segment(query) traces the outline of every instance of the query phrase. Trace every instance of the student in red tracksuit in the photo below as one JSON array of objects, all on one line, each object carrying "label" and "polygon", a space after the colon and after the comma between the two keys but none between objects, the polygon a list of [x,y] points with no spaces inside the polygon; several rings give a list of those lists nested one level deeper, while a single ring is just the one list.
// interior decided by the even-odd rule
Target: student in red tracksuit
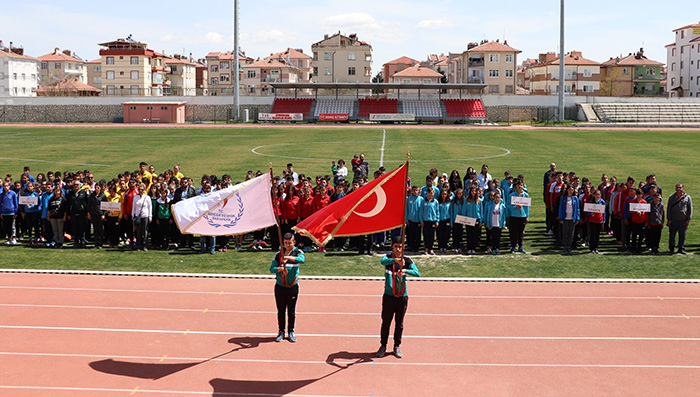
[{"label": "student in red tracksuit", "polygon": [[[630,234],[631,239],[630,250],[635,253],[640,254],[642,253],[642,246],[641,246],[644,234],[644,228],[648,220],[649,212],[631,211],[628,210],[632,216],[629,221],[625,221],[630,227]],[[644,204],[648,204],[643,198],[643,189],[637,189],[635,198],[629,201],[629,203]]]},{"label": "student in red tracksuit", "polygon": [[292,227],[296,226],[299,217],[298,212],[298,208],[299,198],[295,186],[292,184],[288,184],[286,190],[286,195],[283,202],[282,201],[281,210],[282,234],[293,232]]},{"label": "student in red tracksuit", "polygon": [[560,170],[556,172],[555,180],[548,185],[545,192],[547,203],[547,208],[553,220],[551,233],[548,234],[556,236],[554,238],[560,238],[559,234],[560,226],[559,221],[557,221],[559,204],[559,198],[563,185],[563,174]]},{"label": "student in red tracksuit", "polygon": [[[588,240],[590,252],[595,254],[599,254],[598,247],[599,247],[600,235],[602,227],[605,221],[605,212],[601,213],[596,213],[586,212],[587,223],[588,227]],[[590,201],[591,204],[604,205],[607,203],[601,198],[601,190],[595,190]]]},{"label": "student in red tracksuit", "polygon": [[[314,212],[313,208],[314,204],[314,198],[311,194],[311,189],[307,187],[301,189],[301,196],[298,203],[298,208],[299,220],[300,222],[311,216]],[[311,251],[312,243],[311,239],[305,236],[300,236],[300,242],[299,247],[305,252]]]}]

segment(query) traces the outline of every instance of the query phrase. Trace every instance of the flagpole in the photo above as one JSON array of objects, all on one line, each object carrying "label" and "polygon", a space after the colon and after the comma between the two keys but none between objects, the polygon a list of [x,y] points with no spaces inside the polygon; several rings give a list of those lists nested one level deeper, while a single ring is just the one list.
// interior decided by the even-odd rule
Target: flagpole
[{"label": "flagpole", "polygon": [[274,178],[273,174],[272,163],[269,163],[271,186],[270,195],[271,197],[273,209],[275,216],[277,228],[279,245],[280,247],[280,264],[282,263],[283,255],[283,241],[279,217],[277,212],[276,201],[275,196],[277,192],[276,186],[274,184]]},{"label": "flagpole", "polygon": [[[404,194],[403,201],[403,207],[404,219],[402,225],[402,229],[401,240],[402,242],[401,259],[404,259],[405,242],[406,224],[407,220],[406,207],[406,199],[405,195],[406,185],[407,180],[404,180],[403,183]],[[411,153],[407,152],[406,157],[406,175],[408,179],[409,163],[409,159]]]}]

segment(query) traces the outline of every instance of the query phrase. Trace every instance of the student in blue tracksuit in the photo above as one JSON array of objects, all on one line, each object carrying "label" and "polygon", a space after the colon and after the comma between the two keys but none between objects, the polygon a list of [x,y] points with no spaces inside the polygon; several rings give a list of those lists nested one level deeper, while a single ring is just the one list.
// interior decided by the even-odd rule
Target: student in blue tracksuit
[{"label": "student in blue tracksuit", "polygon": [[448,189],[442,189],[438,201],[438,220],[437,235],[439,252],[446,253],[450,236],[452,219],[452,200],[450,196],[451,194]]},{"label": "student in blue tracksuit", "polygon": [[[32,182],[27,182],[26,187],[26,191],[24,197],[31,197],[36,198],[38,204],[25,204],[21,206],[25,208],[21,216],[24,218],[28,234],[28,246],[37,245],[40,235],[40,228],[41,204],[38,193],[35,190],[35,184]],[[34,231],[33,238],[32,237],[32,231]]]},{"label": "student in blue tracksuit", "polygon": [[408,296],[406,288],[406,275],[410,275],[416,277],[420,277],[420,273],[414,263],[410,258],[403,256],[404,243],[399,235],[392,240],[392,246],[393,252],[382,257],[381,262],[385,269],[385,285],[382,303],[382,322],[380,336],[380,347],[376,354],[377,357],[382,357],[386,354],[386,350],[392,319],[395,318],[394,345],[393,353],[396,358],[402,358],[403,355],[399,347],[401,343],[403,330],[403,322],[407,310]]},{"label": "student in blue tracksuit", "polygon": [[466,200],[464,196],[464,189],[458,188],[454,193],[454,197],[452,200],[452,210],[451,217],[453,246],[455,253],[459,253],[461,251],[463,243],[463,239],[464,225],[455,222],[457,215],[465,216],[466,204]]},{"label": "student in blue tracksuit", "polygon": [[427,192],[428,188],[432,188],[434,197],[439,197],[440,188],[436,186],[433,186],[434,179],[432,175],[428,175],[427,177],[426,175],[426,185],[421,188],[421,196],[424,199],[428,198],[427,197]]},{"label": "student in blue tracksuit", "polygon": [[275,342],[280,342],[284,339],[285,327],[285,311],[288,315],[288,334],[290,342],[296,342],[296,337],[294,333],[296,316],[295,312],[299,290],[298,280],[299,270],[299,265],[305,262],[305,258],[304,253],[296,247],[295,239],[293,233],[286,233],[283,238],[284,241],[282,250],[277,252],[270,266],[270,272],[276,274],[275,299],[277,308],[278,326],[279,331]]},{"label": "student in blue tracksuit", "polygon": [[421,226],[423,229],[423,234],[425,249],[424,254],[434,255],[433,246],[435,238],[435,229],[437,228],[439,219],[439,203],[434,197],[433,189],[431,186],[426,190],[427,196],[423,202],[421,208]]},{"label": "student in blue tracksuit", "polygon": [[13,227],[19,208],[17,195],[11,188],[10,182],[5,182],[3,185],[3,190],[0,194],[0,215],[2,218],[3,233],[7,240],[4,244],[9,245],[16,244],[16,240],[13,234]]},{"label": "student in blue tracksuit", "polygon": [[479,195],[479,188],[475,187],[471,187],[468,196],[465,201],[464,210],[464,216],[476,219],[476,224],[472,226],[466,225],[466,254],[476,254],[476,249],[480,236],[479,230],[481,227],[483,201]]},{"label": "student in blue tracksuit", "polygon": [[483,221],[490,233],[490,241],[491,253],[498,256],[500,253],[499,247],[500,243],[502,229],[504,228],[507,216],[507,208],[501,199],[501,195],[499,191],[495,191],[492,193],[493,201],[486,203],[483,217]]},{"label": "student in blue tracksuit", "polygon": [[561,224],[562,232],[562,240],[563,250],[562,254],[571,254],[572,250],[573,238],[575,227],[580,221],[580,217],[579,200],[572,185],[566,184],[562,190],[563,193],[559,203],[557,221]]},{"label": "student in blue tracksuit", "polygon": [[53,196],[52,184],[48,183],[42,186],[42,192],[39,197],[41,204],[41,221],[43,224],[43,235],[46,247],[51,246],[53,239],[53,234],[51,225],[48,216],[48,204]]},{"label": "student in blue tracksuit", "polygon": [[508,211],[510,240],[510,252],[514,254],[519,245],[519,252],[526,253],[523,244],[523,239],[525,227],[529,220],[529,206],[515,205],[510,204],[513,197],[529,198],[529,194],[524,191],[524,187],[522,181],[516,180],[513,185],[513,190],[508,198],[506,203]]},{"label": "student in blue tracksuit", "polygon": [[424,200],[421,195],[421,189],[414,185],[411,190],[411,195],[406,198],[406,220],[407,218],[406,232],[407,244],[412,252],[419,252],[421,237],[420,238],[421,230],[421,212],[423,200]]}]

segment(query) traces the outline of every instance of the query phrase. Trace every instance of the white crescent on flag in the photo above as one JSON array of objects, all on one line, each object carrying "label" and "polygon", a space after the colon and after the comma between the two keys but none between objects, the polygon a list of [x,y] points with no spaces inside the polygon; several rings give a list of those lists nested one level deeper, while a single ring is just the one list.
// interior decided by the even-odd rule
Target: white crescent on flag
[{"label": "white crescent on flag", "polygon": [[174,218],[178,227],[182,233],[212,236],[241,234],[268,227],[276,223],[271,196],[271,183],[269,174],[264,174],[258,177],[222,190],[180,201],[172,207]]}]

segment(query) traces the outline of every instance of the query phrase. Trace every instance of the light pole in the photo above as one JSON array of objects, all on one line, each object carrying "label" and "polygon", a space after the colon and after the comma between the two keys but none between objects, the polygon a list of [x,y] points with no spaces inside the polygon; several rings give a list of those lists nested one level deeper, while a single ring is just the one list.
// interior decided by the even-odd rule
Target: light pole
[{"label": "light pole", "polygon": [[564,0],[560,0],[561,4],[560,9],[560,56],[559,58],[560,62],[559,73],[559,96],[558,100],[559,122],[564,122],[564,107],[565,73],[565,57],[564,44],[565,40],[564,27],[564,23],[565,19],[564,14]]},{"label": "light pole", "polygon": [[240,88],[239,63],[239,43],[238,38],[239,26],[239,11],[238,0],[234,0],[234,63],[233,67],[234,75],[234,112],[235,121],[240,121],[240,103],[239,92]]}]

